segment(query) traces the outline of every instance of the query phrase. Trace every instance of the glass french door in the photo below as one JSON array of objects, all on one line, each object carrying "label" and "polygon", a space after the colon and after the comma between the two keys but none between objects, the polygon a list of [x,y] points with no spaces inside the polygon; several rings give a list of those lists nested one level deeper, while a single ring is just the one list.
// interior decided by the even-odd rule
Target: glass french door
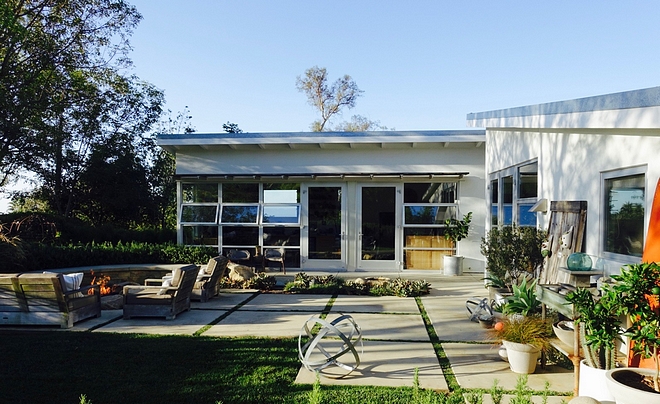
[{"label": "glass french door", "polygon": [[303,205],[306,211],[303,217],[303,234],[304,246],[303,255],[307,257],[301,264],[304,269],[346,269],[346,219],[344,214],[346,205],[346,186],[342,184],[324,184],[322,185],[307,185],[303,190]]},{"label": "glass french door", "polygon": [[400,269],[401,244],[400,239],[400,207],[402,202],[400,185],[358,185],[358,241],[359,247],[357,265],[359,269],[383,270],[387,271]]}]

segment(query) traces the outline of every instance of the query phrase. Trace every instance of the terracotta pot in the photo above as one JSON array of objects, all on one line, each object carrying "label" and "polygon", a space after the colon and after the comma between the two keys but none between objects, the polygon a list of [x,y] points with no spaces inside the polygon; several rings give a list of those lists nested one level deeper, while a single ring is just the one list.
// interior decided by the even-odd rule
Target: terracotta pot
[{"label": "terracotta pot", "polygon": [[660,404],[660,393],[644,391],[627,385],[619,381],[623,373],[631,371],[640,374],[651,376],[655,375],[655,370],[636,368],[619,368],[606,371],[606,380],[609,391],[615,399],[616,404]]},{"label": "terracotta pot", "polygon": [[506,348],[508,361],[511,369],[514,373],[525,374],[529,374],[534,373],[540,353],[540,349],[530,344],[524,344],[503,340],[502,343]]}]

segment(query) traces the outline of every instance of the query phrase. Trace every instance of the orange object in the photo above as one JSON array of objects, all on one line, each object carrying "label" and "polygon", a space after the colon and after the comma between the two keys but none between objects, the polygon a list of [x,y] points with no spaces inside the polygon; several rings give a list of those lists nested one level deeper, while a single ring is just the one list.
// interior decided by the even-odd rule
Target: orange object
[{"label": "orange object", "polygon": [[[656,188],[650,216],[649,225],[642,258],[642,262],[660,262],[660,180],[659,178]],[[632,342],[631,344],[628,356],[628,366],[634,367],[651,368],[655,368],[655,363],[653,358],[642,358],[638,355],[635,355],[632,350]],[[660,306],[658,296],[646,295],[649,301],[653,310],[659,310]]]},{"label": "orange object", "polygon": [[494,328],[496,331],[500,331],[503,330],[504,326],[504,323],[500,322],[496,322],[498,323],[495,323]]},{"label": "orange object", "polygon": [[649,225],[642,258],[642,262],[660,262],[660,179],[656,187],[653,203],[651,210]]}]

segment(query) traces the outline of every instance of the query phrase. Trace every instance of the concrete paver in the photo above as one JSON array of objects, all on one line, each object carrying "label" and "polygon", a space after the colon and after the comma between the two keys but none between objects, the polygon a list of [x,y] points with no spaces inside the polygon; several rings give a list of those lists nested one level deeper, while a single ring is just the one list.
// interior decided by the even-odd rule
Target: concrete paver
[{"label": "concrete paver", "polygon": [[341,295],[336,298],[331,310],[333,312],[339,312],[347,314],[354,313],[400,313],[419,314],[420,312],[414,299],[410,298],[403,298],[392,296],[375,297],[373,296],[353,296]]},{"label": "concrete paver", "polygon": [[[420,315],[394,314],[349,313],[344,313],[351,315],[362,331],[363,338],[368,339],[384,340],[415,341],[430,341],[429,337],[422,319]],[[326,319],[330,321],[339,314],[331,313]]]},{"label": "concrete paver", "polygon": [[310,313],[279,311],[247,311],[237,310],[202,334],[206,336],[246,336],[269,337],[298,337],[303,326],[307,320],[314,314]]},{"label": "concrete paver", "polygon": [[275,294],[265,293],[258,296],[240,308],[239,310],[259,310],[282,311],[297,311],[317,313],[321,313],[325,308],[332,295],[291,294]]},{"label": "concrete paver", "polygon": [[242,303],[258,292],[253,290],[242,290],[235,292],[222,292],[217,296],[203,303],[198,301],[191,301],[191,309],[200,309],[204,310],[211,309],[216,309],[229,310]]},{"label": "concrete paver", "polygon": [[189,310],[191,311],[181,313],[172,320],[166,320],[163,318],[151,318],[147,317],[143,318],[121,319],[110,323],[94,331],[95,332],[137,333],[177,335],[183,334],[188,335],[192,335],[201,328],[210,323],[225,313],[225,310]]},{"label": "concrete paver", "polygon": [[[420,387],[441,390],[447,390],[447,385],[431,343],[408,343],[404,344],[384,341],[364,341],[364,350],[360,356],[361,362],[358,368],[347,376],[339,379],[335,378],[345,375],[346,371],[335,366],[329,366],[321,373],[320,382],[325,385],[340,384],[386,386],[413,386],[414,370],[418,368]],[[302,367],[297,375],[296,383],[314,383],[316,374]],[[347,363],[350,358],[346,358]]]}]

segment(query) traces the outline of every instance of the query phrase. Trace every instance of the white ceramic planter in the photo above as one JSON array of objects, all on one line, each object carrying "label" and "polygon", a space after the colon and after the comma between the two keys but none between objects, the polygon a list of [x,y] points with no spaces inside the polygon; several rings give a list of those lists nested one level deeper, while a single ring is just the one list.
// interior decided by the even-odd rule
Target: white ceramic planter
[{"label": "white ceramic planter", "polygon": [[445,255],[443,259],[444,269],[444,275],[453,276],[457,276],[462,275],[462,269],[464,256],[453,256]]},{"label": "white ceramic planter", "polygon": [[615,399],[616,404],[660,404],[660,394],[651,392],[642,391],[623,384],[616,380],[617,374],[618,373],[626,371],[632,371],[646,375],[654,375],[656,370],[641,368],[619,368],[606,371],[606,381],[610,392]]},{"label": "white ceramic planter", "polygon": [[607,386],[606,375],[607,370],[594,368],[587,365],[585,360],[580,360],[579,395],[593,398],[597,400],[602,404],[615,404],[614,397],[610,392]]},{"label": "white ceramic planter", "polygon": [[538,358],[540,353],[540,349],[530,344],[522,344],[503,340],[502,342],[507,350],[507,356],[510,368],[514,373],[525,374],[529,374],[534,373],[537,363]]}]

